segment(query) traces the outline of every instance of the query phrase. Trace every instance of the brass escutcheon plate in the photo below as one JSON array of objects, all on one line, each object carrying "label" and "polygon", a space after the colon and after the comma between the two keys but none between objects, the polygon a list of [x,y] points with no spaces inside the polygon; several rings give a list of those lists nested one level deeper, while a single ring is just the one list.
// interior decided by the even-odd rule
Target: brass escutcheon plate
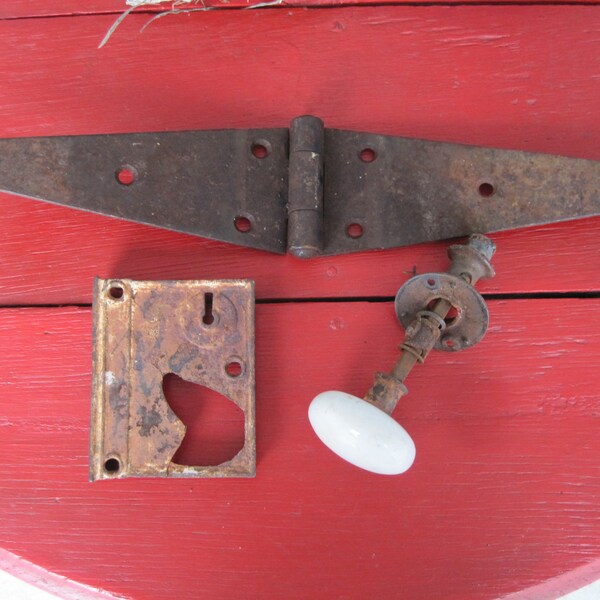
[{"label": "brass escutcheon plate", "polygon": [[[144,281],[96,278],[93,305],[94,334],[90,458],[90,480],[139,477],[254,477],[255,470],[254,281],[243,280]],[[163,392],[163,378],[172,372],[185,380],[208,387],[231,400],[243,411],[245,427],[244,447],[230,460],[215,466],[196,466],[175,464],[172,460],[185,435],[186,427],[169,406]],[[211,319],[204,318],[208,298],[210,299]]]}]

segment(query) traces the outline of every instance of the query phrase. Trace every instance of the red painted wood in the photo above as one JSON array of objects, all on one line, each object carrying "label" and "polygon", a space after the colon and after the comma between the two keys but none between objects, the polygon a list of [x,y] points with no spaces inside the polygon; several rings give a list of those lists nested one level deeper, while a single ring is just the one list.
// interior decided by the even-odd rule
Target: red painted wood
[{"label": "red painted wood", "polygon": [[123,9],[126,0],[86,0],[82,1],[76,0],[29,0],[25,2],[22,0],[4,0],[0,8],[0,19],[8,19],[49,16],[71,15],[94,14],[106,12],[117,12]]},{"label": "red painted wood", "polygon": [[386,7],[333,10],[265,10],[204,13],[158,20],[140,35],[146,15],[132,15],[102,52],[95,47],[112,21],[112,16],[48,19],[41,28],[37,20],[0,21],[0,67],[9,85],[2,86],[3,119],[0,125],[1,137],[235,127],[286,126],[295,115],[318,112],[328,126],[600,159],[596,141],[600,128],[596,115],[600,106],[600,26],[595,7],[494,6],[488,7]]},{"label": "red painted wood", "polygon": [[[600,300],[491,301],[492,327],[480,346],[458,355],[435,355],[408,380],[410,391],[396,415],[416,439],[418,455],[414,469],[400,478],[381,478],[355,470],[327,452],[310,431],[306,418],[307,403],[318,391],[337,387],[359,395],[368,388],[373,371],[391,366],[401,336],[390,303],[259,304],[257,312],[258,477],[251,481],[156,481],[86,482],[91,356],[89,308],[0,309],[0,545],[59,574],[133,598],[422,598],[491,599],[541,582],[600,558],[597,410]],[[321,115],[329,126],[600,159],[600,23],[596,6],[419,7],[409,6],[311,10],[219,11],[161,19],[139,34],[149,15],[131,15],[101,52],[95,48],[116,15],[0,20],[0,137],[226,127],[285,126],[294,115],[311,112]],[[252,277],[260,298],[391,296],[410,273],[446,268],[445,243],[302,262],[2,195],[0,199],[0,305],[90,303],[92,275],[150,278]],[[600,217],[498,235],[497,278],[479,286],[488,293],[599,291]],[[236,444],[235,416],[214,408],[199,414],[175,398],[199,439],[186,440],[186,453],[204,452],[213,457]],[[0,18],[119,10],[110,0],[2,1]]]},{"label": "red painted wood", "polygon": [[[127,5],[125,0],[5,0],[0,7],[0,19],[10,19],[40,17],[73,16],[108,14],[114,15],[114,19],[132,7]],[[258,1],[232,0],[228,2],[224,0],[203,0],[202,5],[198,2],[190,4],[187,8],[195,9],[202,8],[220,8],[224,9],[239,8],[246,8],[259,3]],[[135,12],[150,14],[147,18],[151,19],[152,13],[167,12],[172,6],[169,2],[162,5],[149,5],[136,8]],[[325,0],[290,0],[290,4],[303,6],[320,5],[328,5]],[[335,4],[357,4],[356,0],[345,1],[339,0],[331,0]],[[596,0],[584,0],[584,2],[593,4]],[[384,2],[397,3],[388,0]],[[565,0],[569,2],[574,0]]]},{"label": "red painted wood", "polygon": [[[9,552],[3,548],[0,548],[0,570],[13,576],[33,587],[52,594],[51,598],[60,598],[64,600],[115,600],[115,596],[108,592],[99,590],[62,577],[26,560],[15,554]],[[28,594],[30,587],[24,595],[20,594],[18,598],[12,597],[11,600],[22,600],[31,598],[34,594]],[[7,598],[7,590],[3,586],[2,590]]]},{"label": "red painted wood", "polygon": [[528,300],[490,303],[492,322],[488,335],[478,347],[457,355],[437,353],[407,381],[410,392],[395,414],[417,441],[417,458],[413,469],[401,477],[381,477],[359,471],[328,452],[313,435],[305,415],[310,397],[327,388],[340,388],[360,395],[369,385],[372,372],[392,364],[400,334],[390,303],[341,303],[259,306],[257,312],[257,372],[258,474],[255,480],[117,481],[87,484],[91,322],[88,308],[0,310],[1,382],[0,540],[7,549],[67,577],[140,600],[160,598],[228,598],[243,593],[244,598],[494,598],[564,572],[596,558],[600,552],[600,441],[595,424],[600,375],[596,366],[600,352],[600,300]]},{"label": "red painted wood", "polygon": [[[286,125],[294,115],[311,112],[321,115],[330,126],[600,159],[597,140],[600,136],[600,20],[594,7],[420,7],[330,10],[209,13],[161,20],[139,35],[145,15],[132,16],[105,50],[95,48],[113,17],[71,19],[25,20],[0,22],[0,68],[10,85],[2,87],[0,136]],[[258,297],[295,297],[391,295],[410,272],[444,268],[444,244],[301,263],[293,260],[204,241],[1,195],[0,228],[3,258],[0,262],[0,301],[4,304],[89,303],[93,274],[157,278],[241,276],[256,278]],[[600,290],[598,219],[498,235],[497,279],[481,285],[488,292]]]},{"label": "red painted wood", "polygon": [[[117,15],[131,7],[126,5],[126,0],[3,0],[0,10],[0,19],[8,19],[45,16],[82,15],[109,13]],[[284,10],[288,7],[309,7],[367,5],[373,4],[378,6],[387,4],[392,5],[413,4],[412,0],[282,0],[278,3],[273,0],[265,0],[272,1],[274,6]],[[189,3],[188,8],[215,7],[224,9],[237,8],[247,8],[263,2],[258,0],[203,0]],[[481,3],[481,0],[429,0],[426,4],[434,5],[450,4]],[[136,12],[164,12],[172,7],[168,2],[162,5],[154,6],[150,5],[138,8]],[[560,4],[598,4],[598,0],[561,0]],[[486,0],[487,4],[491,5],[499,3],[522,3],[522,0]],[[555,0],[536,0],[536,4],[550,3],[555,4]]]},{"label": "red painted wood", "polygon": [[[584,594],[580,589],[593,585],[596,587],[596,582],[600,580],[600,558],[594,561],[576,569],[567,572],[547,581],[503,597],[502,600],[532,600],[553,599],[561,598],[575,591],[579,591],[579,595]],[[589,598],[593,600],[593,592],[588,588],[586,592]]]},{"label": "red painted wood", "polygon": [[[237,247],[26,200],[4,196],[0,219],[3,259],[0,263],[0,303],[4,305],[91,303],[93,275],[147,279],[232,278],[246,277],[255,279],[257,298],[285,298],[391,296],[412,274],[443,270],[449,265],[446,256],[447,241],[381,252],[372,252],[306,261]],[[578,221],[492,235],[499,247],[493,261],[497,272],[495,279],[480,282],[477,288],[484,292],[499,293],[593,291],[600,289],[600,271],[597,258],[600,254],[600,217]]]}]

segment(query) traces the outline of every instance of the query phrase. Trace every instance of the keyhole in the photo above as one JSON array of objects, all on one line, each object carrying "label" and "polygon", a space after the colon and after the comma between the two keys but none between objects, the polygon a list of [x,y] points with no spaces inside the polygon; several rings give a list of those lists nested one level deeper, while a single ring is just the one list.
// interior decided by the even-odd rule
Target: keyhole
[{"label": "keyhole", "polygon": [[203,323],[207,325],[211,325],[214,321],[213,308],[213,293],[204,293],[204,300],[205,306],[204,308]]}]

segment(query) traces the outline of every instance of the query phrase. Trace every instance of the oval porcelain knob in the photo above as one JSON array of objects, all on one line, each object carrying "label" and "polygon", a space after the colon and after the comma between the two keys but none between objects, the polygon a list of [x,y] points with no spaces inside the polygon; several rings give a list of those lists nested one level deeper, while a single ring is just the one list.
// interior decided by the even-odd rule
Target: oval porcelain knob
[{"label": "oval porcelain knob", "polygon": [[354,465],[374,473],[390,475],[400,474],[408,470],[413,463],[416,451],[414,443],[407,431],[389,415],[372,404],[350,394],[339,391],[326,391],[316,396],[310,404],[308,414],[310,422],[315,432],[324,444],[339,456]]}]

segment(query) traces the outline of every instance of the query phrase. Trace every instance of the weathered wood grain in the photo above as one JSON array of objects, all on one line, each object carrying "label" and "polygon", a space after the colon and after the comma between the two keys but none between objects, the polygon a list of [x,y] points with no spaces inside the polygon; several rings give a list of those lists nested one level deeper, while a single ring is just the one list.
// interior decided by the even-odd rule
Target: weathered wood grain
[{"label": "weathered wood grain", "polygon": [[160,19],[140,34],[146,15],[132,15],[123,25],[119,35],[101,52],[95,47],[112,21],[112,16],[47,19],[42,29],[33,19],[0,22],[0,66],[5,79],[0,98],[3,111],[0,132],[1,137],[230,127],[285,126],[298,114],[313,112],[325,119],[327,126],[600,159],[596,139],[600,126],[596,117],[600,103],[600,23],[596,7],[577,6],[419,7],[356,7],[342,10],[267,10],[197,13],[180,18]]},{"label": "weathered wood grain", "polygon": [[[316,440],[305,417],[309,400],[318,392],[336,387],[359,395],[369,387],[373,371],[391,366],[401,337],[391,303],[341,302],[259,305],[257,312],[257,395],[258,477],[251,481],[133,481],[86,483],[91,357],[91,316],[88,308],[0,309],[0,546],[65,576],[133,598],[409,598],[489,599],[542,582],[600,557],[600,438],[598,428],[600,330],[597,320],[600,299],[491,301],[491,330],[479,347],[457,355],[435,355],[407,381],[410,391],[396,415],[417,441],[417,462],[404,477],[382,478],[355,470],[331,454]],[[368,7],[321,10],[216,11],[159,20],[139,34],[149,15],[131,15],[101,52],[96,47],[122,4],[117,0],[4,0],[0,9],[1,137],[228,127],[285,126],[296,114],[318,113],[329,126],[600,159],[600,8],[590,6]],[[0,305],[90,303],[92,275],[146,278],[248,277],[256,279],[258,298],[349,298],[392,295],[409,274],[446,268],[444,243],[304,263],[3,195],[0,199]],[[486,293],[599,292],[600,217],[582,221],[494,235],[500,249],[495,259],[498,277],[479,286]],[[185,454],[212,458],[236,444],[236,416],[207,406],[201,391],[185,418],[194,419]],[[113,14],[44,19],[19,18],[77,12]],[[174,404],[186,402],[181,388]]]},{"label": "weathered wood grain", "polygon": [[[140,34],[145,15],[132,16],[107,49],[95,49],[112,16],[45,19],[43,28],[35,19],[0,22],[0,68],[6,80],[0,91],[0,136],[13,136],[228,127],[285,126],[294,115],[311,112],[321,115],[329,126],[600,159],[597,141],[600,134],[600,26],[597,7],[394,7],[211,13],[161,20]],[[256,279],[258,297],[291,297],[391,295],[410,272],[445,268],[444,244],[322,260],[304,263],[88,215],[2,195],[0,225],[2,256],[0,263],[0,303],[5,304],[89,303],[93,274],[156,278],[244,276]],[[501,248],[496,259],[498,278],[481,286],[487,292],[592,291],[600,289],[598,218],[495,236]]]},{"label": "weathered wood grain", "polygon": [[[32,17],[82,15],[110,13],[116,15],[129,8],[124,0],[3,0],[0,10],[0,19],[8,19]],[[411,0],[283,0],[279,2],[273,2],[273,8],[279,8],[284,10],[288,7],[307,7],[367,5],[371,4],[382,5],[393,5],[412,4]],[[189,8],[211,7],[217,7],[225,9],[234,8],[247,8],[260,3],[258,0],[197,0],[189,4]],[[426,4],[450,4],[481,3],[480,0],[429,0]],[[136,10],[146,12],[162,12],[169,9],[171,5],[167,1],[164,5],[142,7]],[[598,4],[598,0],[561,0],[561,4]],[[501,0],[485,0],[488,5],[499,4]],[[503,3],[521,3],[523,0],[503,0]],[[546,2],[556,4],[555,0],[536,0],[542,4]]]},{"label": "weathered wood grain", "polygon": [[[256,280],[256,294],[259,299],[283,298],[393,296],[401,284],[415,273],[445,270],[449,263],[446,257],[447,242],[414,246],[401,249],[303,261],[292,258],[237,247],[8,196],[0,196],[3,202],[0,218],[2,258],[0,262],[0,302],[3,306],[91,303],[93,276],[147,279],[250,278]],[[485,293],[594,292],[600,289],[600,269],[597,258],[600,254],[600,217],[579,221],[493,235],[499,247],[493,262],[498,273],[494,279],[479,282],[477,288]]]},{"label": "weathered wood grain", "polygon": [[395,413],[417,442],[417,460],[406,476],[382,477],[357,470],[326,451],[311,431],[306,416],[308,402],[316,393],[333,387],[360,394],[369,386],[372,372],[392,364],[400,335],[390,303],[341,303],[259,306],[257,313],[257,394],[258,474],[256,480],[148,481],[138,479],[87,484],[91,314],[86,308],[0,310],[0,416],[0,540],[4,547],[62,575],[139,600],[159,598],[229,598],[243,592],[244,598],[418,598],[492,599],[556,575],[596,558],[600,550],[600,447],[598,402],[600,338],[598,299],[491,302],[492,329],[478,347],[457,355],[436,354],[408,380],[410,392]]}]

